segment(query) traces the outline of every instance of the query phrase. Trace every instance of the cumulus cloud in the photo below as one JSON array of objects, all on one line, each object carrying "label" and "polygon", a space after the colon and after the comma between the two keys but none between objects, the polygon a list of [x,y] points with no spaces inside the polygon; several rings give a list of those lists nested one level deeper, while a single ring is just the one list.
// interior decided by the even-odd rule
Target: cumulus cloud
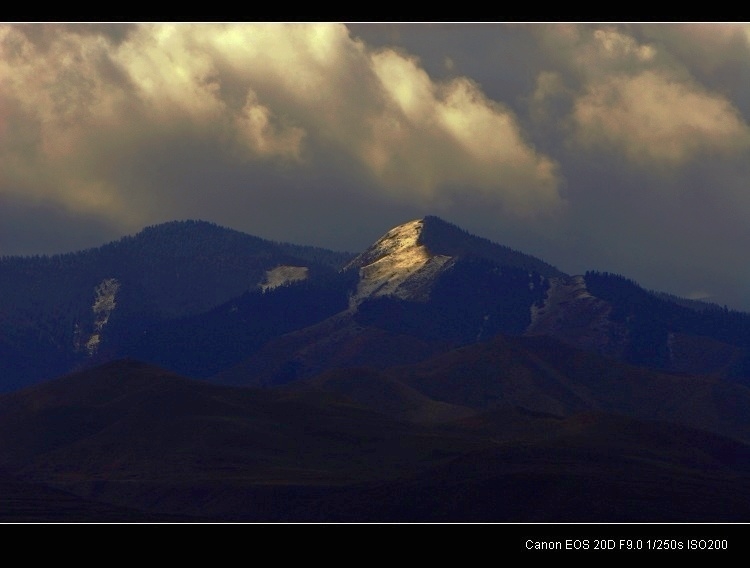
[{"label": "cumulus cloud", "polygon": [[548,64],[560,71],[570,80],[582,85],[594,79],[616,73],[626,73],[659,65],[663,59],[662,54],[651,43],[641,43],[624,29],[620,27],[596,24],[588,25],[564,24],[549,24],[545,25],[532,25],[528,27],[529,32],[536,38],[541,49],[545,52]]},{"label": "cumulus cloud", "polygon": [[632,161],[643,164],[655,163],[678,167],[691,159],[699,152],[714,154],[727,154],[746,149],[750,140],[750,131],[738,112],[725,97],[705,91],[697,85],[675,80],[665,73],[648,70],[633,76],[613,76],[590,85],[584,94],[576,100],[573,116],[577,129],[578,142],[591,149],[605,143],[625,153]]},{"label": "cumulus cloud", "polygon": [[235,119],[237,127],[251,153],[263,156],[287,156],[299,160],[305,130],[297,126],[289,126],[279,123],[278,119],[270,108],[259,103],[254,92],[250,90],[247,96],[247,100],[240,113]]},{"label": "cumulus cloud", "polygon": [[110,29],[69,26],[3,26],[0,30],[0,133],[0,160],[5,174],[0,190],[54,200],[63,206],[143,223],[160,201],[159,193],[178,194],[177,188],[160,187],[176,181],[165,166],[161,175],[147,175],[157,168],[138,165],[156,159],[146,155],[155,151],[181,158],[188,171],[199,158],[190,153],[209,145],[220,149],[224,160],[276,162],[282,168],[326,167],[326,163],[348,162],[350,168],[370,172],[370,187],[387,191],[392,199],[428,204],[439,201],[455,190],[484,192],[509,210],[527,214],[559,205],[555,163],[529,146],[513,113],[487,98],[476,84],[463,77],[444,84],[432,80],[413,57],[391,50],[374,51],[352,36],[343,24],[143,24],[116,36]]},{"label": "cumulus cloud", "polygon": [[656,50],[652,45],[639,43],[636,39],[627,34],[613,28],[607,27],[593,30],[590,41],[583,43],[575,62],[586,69],[587,73],[593,74],[610,73],[614,71],[653,62],[656,55]]},{"label": "cumulus cloud", "polygon": [[[637,28],[591,25],[587,26],[545,26],[536,31],[548,49],[556,51],[551,58],[567,71],[567,84],[563,84],[561,72],[543,72],[538,75],[536,91],[530,101],[531,117],[544,118],[545,102],[557,93],[572,93],[573,103],[566,120],[572,142],[580,149],[598,152],[618,153],[637,166],[656,166],[664,171],[683,166],[703,155],[731,157],[748,148],[750,130],[740,111],[725,94],[705,86],[690,71],[695,67],[686,64],[684,57],[669,48],[683,45],[679,40],[690,34],[706,34],[702,27],[675,28],[668,26]],[[712,27],[708,32],[714,45],[708,52],[724,50],[729,39],[742,32],[738,28]]]},{"label": "cumulus cloud", "polygon": [[724,70],[740,64],[748,65],[747,58],[750,53],[750,26],[746,23],[703,23],[679,24],[666,25],[643,24],[635,27],[634,31],[653,44],[661,46],[694,73],[709,76],[715,76]]},{"label": "cumulus cloud", "polygon": [[738,23],[707,24],[680,24],[662,25],[644,24],[636,28],[639,35],[656,45],[662,50],[671,54],[676,63],[685,67],[698,81],[724,96],[742,113],[745,121],[750,121],[750,25]]},{"label": "cumulus cloud", "polygon": [[373,135],[363,155],[376,172],[390,185],[397,187],[411,186],[427,194],[437,190],[441,184],[472,187],[501,196],[515,210],[524,213],[559,205],[557,167],[549,158],[540,155],[524,140],[514,114],[486,98],[476,84],[463,77],[441,84],[434,83],[418,65],[416,60],[404,57],[391,49],[373,55],[374,69],[387,96],[382,112],[373,122]]}]

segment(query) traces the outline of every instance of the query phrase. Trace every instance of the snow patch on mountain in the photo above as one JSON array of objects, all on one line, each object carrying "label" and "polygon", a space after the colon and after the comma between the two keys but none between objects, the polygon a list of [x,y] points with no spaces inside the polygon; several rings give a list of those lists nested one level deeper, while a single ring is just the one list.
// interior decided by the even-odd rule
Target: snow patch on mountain
[{"label": "snow patch on mountain", "polygon": [[438,272],[451,260],[450,256],[431,254],[426,247],[418,243],[424,221],[420,219],[399,226],[389,231],[364,253],[352,261],[349,266],[359,266],[360,280],[356,291],[351,300],[353,308],[366,298],[391,295],[404,299],[425,300],[429,286]]},{"label": "snow patch on mountain", "polygon": [[531,309],[531,322],[527,332],[533,333],[539,328],[549,328],[552,321],[556,320],[562,311],[568,311],[572,308],[578,309],[585,304],[595,304],[599,302],[604,303],[593,296],[588,290],[583,276],[578,275],[564,278],[550,278],[549,287],[543,305],[532,304]]},{"label": "snow patch on mountain", "polygon": [[86,350],[89,356],[94,355],[98,349],[101,339],[101,333],[108,322],[111,314],[116,307],[116,296],[120,286],[120,282],[115,278],[106,278],[94,289],[95,297],[92,307],[94,318],[93,332],[85,344]]},{"label": "snow patch on mountain", "polygon": [[578,275],[570,277],[551,278],[545,300],[542,305],[535,304],[531,306],[531,322],[525,333],[529,335],[550,335],[577,347],[588,350],[593,350],[606,355],[619,356],[625,347],[627,332],[625,326],[610,319],[612,307],[609,303],[592,295],[587,288],[584,276]]},{"label": "snow patch on mountain", "polygon": [[307,279],[309,271],[308,267],[290,266],[280,265],[270,270],[266,271],[264,280],[258,286],[264,291],[269,290],[288,283]]}]

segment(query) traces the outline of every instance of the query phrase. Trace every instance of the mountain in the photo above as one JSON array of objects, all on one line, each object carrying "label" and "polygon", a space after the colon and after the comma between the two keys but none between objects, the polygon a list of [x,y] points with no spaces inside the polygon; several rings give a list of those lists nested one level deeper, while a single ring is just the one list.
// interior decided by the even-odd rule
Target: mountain
[{"label": "mountain", "polygon": [[503,335],[552,336],[567,344],[629,363],[675,372],[705,374],[750,385],[750,315],[700,303],[690,303],[645,289],[619,275],[593,272],[570,276],[541,260],[471,234],[437,217],[429,216],[394,227],[359,255],[268,241],[201,221],[173,222],[146,228],[136,235],[86,251],[50,257],[0,258],[0,391],[9,391],[84,367],[122,357],[135,357],[189,376],[238,385],[271,386],[310,377],[330,369],[364,365],[379,368],[412,363],[446,350]]},{"label": "mountain", "polygon": [[[437,337],[455,343],[482,326],[488,334],[497,330],[518,331],[528,320],[529,287],[542,285],[540,273],[559,274],[554,268],[534,258],[474,236],[436,217],[427,217],[396,228],[355,259],[349,254],[268,241],[201,221],[172,222],[147,228],[137,234],[95,249],[50,257],[0,258],[0,354],[4,363],[0,391],[9,391],[89,365],[128,356],[163,365],[190,376],[209,377],[242,362],[282,334],[297,331],[343,311],[361,320],[391,318],[391,299],[427,301],[432,294],[437,300],[410,311],[404,325],[423,327],[421,321],[442,316]],[[499,286],[506,287],[500,320],[491,314],[484,320],[484,298],[475,299],[470,323],[463,314],[444,310],[444,298],[473,292],[474,279],[494,280],[483,287],[489,293]],[[499,260],[506,264],[503,274],[495,273]],[[518,291],[525,298],[516,302]],[[534,299],[542,292],[537,287]]]},{"label": "mountain", "polygon": [[162,322],[204,313],[247,292],[272,290],[283,285],[336,273],[353,255],[318,248],[272,242],[202,221],[181,221],[148,227],[139,233],[94,249],[48,257],[5,257],[0,260],[0,355],[2,362],[0,391],[6,391],[59,375],[81,365],[104,361],[125,354],[124,345],[132,343],[146,331]]},{"label": "mountain", "polygon": [[333,273],[317,275],[271,288],[255,288],[204,313],[160,321],[143,326],[119,339],[119,353],[166,367],[188,376],[207,377],[239,363],[280,335],[313,325],[347,309],[353,284],[348,276]]},{"label": "mountain", "polygon": [[488,261],[495,265],[522,269],[548,277],[562,275],[560,271],[540,260],[482,238],[474,236],[454,225],[432,215],[424,218],[405,223],[390,230],[365,251],[350,262],[345,269],[359,269],[360,279],[352,301],[358,303],[367,298],[387,296],[410,300],[427,300],[432,287],[441,273],[448,269],[459,259],[474,258]]},{"label": "mountain", "polygon": [[461,347],[414,364],[389,369],[388,376],[410,386],[432,399],[482,410],[488,410],[509,405],[548,415],[567,416],[580,412],[601,412],[627,416],[641,420],[655,420],[678,424],[735,438],[750,444],[750,417],[741,410],[750,408],[750,389],[745,386],[716,378],[667,372],[629,364],[570,346],[554,338],[542,336],[514,337],[500,335],[487,341]]},{"label": "mountain", "polygon": [[299,500],[305,501],[352,485],[401,477],[476,447],[477,443],[454,434],[437,435],[419,425],[398,421],[330,395],[230,388],[184,378],[165,370],[131,360],[120,360],[73,374],[0,397],[0,463],[18,479],[72,493],[84,499],[156,513],[192,516],[196,518],[273,520],[280,516],[291,516]]},{"label": "mountain", "polygon": [[456,346],[503,333],[521,334],[530,324],[534,305],[542,303],[550,278],[566,275],[540,260],[468,233],[436,217],[424,217],[393,228],[345,266],[340,276],[349,279],[349,308],[313,325],[270,340],[245,360],[216,374],[214,379],[225,384],[270,386],[312,376],[329,368],[369,365],[378,367],[411,362]]},{"label": "mountain", "polygon": [[612,306],[608,321],[628,338],[620,355],[625,361],[671,370],[707,374],[750,384],[750,314],[729,310],[716,305],[696,304],[686,305],[682,302],[675,302],[659,294],[645,290],[633,281],[620,275],[589,271],[584,276],[587,287],[594,295]]},{"label": "mountain", "polygon": [[285,334],[270,340],[257,351],[236,364],[231,366],[212,376],[210,380],[223,384],[242,386],[272,387],[311,377],[330,369],[353,367],[366,367],[383,368],[393,364],[417,362],[429,356],[442,352],[454,344],[441,341],[436,342],[406,333],[395,332],[376,326],[362,324],[358,321],[356,312],[345,311],[306,328]]},{"label": "mountain", "polygon": [[553,336],[571,345],[636,364],[672,371],[702,373],[741,381],[750,376],[750,315],[709,304],[693,302],[646,290],[621,275],[589,271],[582,275],[569,275],[538,259],[473,235],[436,217],[425,217],[393,228],[348,264],[345,270],[359,270],[359,280],[351,300],[359,323],[416,335],[424,339],[442,339],[464,344],[488,338],[498,333]]},{"label": "mountain", "polygon": [[11,504],[6,518],[250,521],[732,522],[750,519],[750,315],[649,291],[623,276],[605,273],[566,274],[541,260],[468,233],[434,216],[395,226],[359,255],[267,241],[201,221],[166,223],[96,249],[52,257],[0,258],[0,385],[6,393],[0,395],[0,498]]},{"label": "mountain", "polygon": [[520,336],[551,336],[567,344],[628,363],[682,373],[706,374],[750,385],[750,315],[701,304],[687,304],[644,289],[619,275],[591,272],[581,275],[568,275],[538,259],[472,235],[436,217],[424,217],[393,228],[347,265],[342,273],[356,276],[350,282],[349,309],[313,325],[269,340],[242,360],[215,374],[215,380],[229,384],[271,386],[309,377],[329,369],[366,365],[376,368],[412,363],[439,352],[505,334]]},{"label": "mountain", "polygon": [[[17,503],[15,520],[38,520],[40,510],[48,520],[141,520],[299,522],[726,522],[750,519],[750,446],[742,440],[672,422],[590,410],[551,414],[508,403],[485,411],[440,402],[397,378],[368,373],[332,374],[293,388],[259,390],[221,386],[193,380],[132,360],[120,360],[0,396],[0,461],[7,475],[0,478],[0,496],[26,496]],[[648,385],[635,380],[633,404],[648,394]],[[746,411],[733,419],[746,432],[748,419]]]}]

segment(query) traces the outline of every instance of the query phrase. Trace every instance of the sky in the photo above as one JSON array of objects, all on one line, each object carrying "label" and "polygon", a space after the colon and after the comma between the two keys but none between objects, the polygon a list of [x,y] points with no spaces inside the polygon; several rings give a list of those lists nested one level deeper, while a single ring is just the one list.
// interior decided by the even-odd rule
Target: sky
[{"label": "sky", "polygon": [[394,225],[434,214],[478,235],[539,257],[572,275],[595,269],[622,274],[647,288],[750,310],[750,24],[606,23],[271,23],[56,23],[0,24],[0,256],[59,253],[97,246],[155,224],[178,219],[202,219],[264,238],[360,252]]}]

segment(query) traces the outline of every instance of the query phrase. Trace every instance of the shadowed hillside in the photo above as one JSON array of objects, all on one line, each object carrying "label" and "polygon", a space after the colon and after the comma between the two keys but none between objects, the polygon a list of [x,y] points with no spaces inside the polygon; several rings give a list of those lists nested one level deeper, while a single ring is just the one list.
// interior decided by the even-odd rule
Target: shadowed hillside
[{"label": "shadowed hillside", "polygon": [[0,397],[0,457],[9,477],[0,479],[0,493],[14,504],[5,517],[73,520],[136,519],[350,522],[381,521],[425,522],[429,521],[558,522],[583,521],[734,521],[750,519],[750,447],[739,440],[674,423],[616,415],[610,412],[572,411],[565,416],[531,410],[508,402],[483,411],[437,400],[392,377],[359,369],[325,375],[291,389],[259,390],[219,386],[187,379],[135,361],[119,361]]}]

